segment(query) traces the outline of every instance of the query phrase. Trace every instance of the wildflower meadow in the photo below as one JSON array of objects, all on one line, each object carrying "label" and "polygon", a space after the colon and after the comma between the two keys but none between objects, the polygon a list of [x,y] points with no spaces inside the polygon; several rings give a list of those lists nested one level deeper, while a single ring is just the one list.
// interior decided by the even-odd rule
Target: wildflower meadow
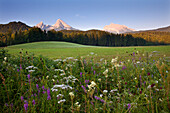
[{"label": "wildflower meadow", "polygon": [[150,113],[170,113],[169,93],[170,75],[169,77],[170,66],[169,58],[165,56],[155,57],[156,50],[149,53],[135,50],[127,56],[117,56],[109,60],[105,58],[98,59],[96,54],[92,52],[87,56],[69,57],[61,59],[57,59],[53,60],[42,56],[35,56],[26,52],[20,52],[17,57],[10,55],[3,49],[0,52],[0,98],[0,112],[5,113],[76,113]]}]

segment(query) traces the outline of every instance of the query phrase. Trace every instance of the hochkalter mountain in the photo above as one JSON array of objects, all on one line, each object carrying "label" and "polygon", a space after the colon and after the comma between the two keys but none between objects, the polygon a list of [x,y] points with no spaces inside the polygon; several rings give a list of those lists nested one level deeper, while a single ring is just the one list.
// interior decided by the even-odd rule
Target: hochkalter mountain
[{"label": "hochkalter mountain", "polygon": [[76,29],[70,26],[60,19],[58,19],[54,25],[45,25],[42,21],[38,24],[35,26],[41,28],[43,30],[47,30],[45,31],[52,30],[53,29],[57,31],[64,30],[76,30]]},{"label": "hochkalter mountain", "polygon": [[107,25],[103,28],[104,30],[105,31],[117,34],[129,32],[132,32],[136,30],[126,27],[128,26],[122,25],[112,23],[109,25]]}]

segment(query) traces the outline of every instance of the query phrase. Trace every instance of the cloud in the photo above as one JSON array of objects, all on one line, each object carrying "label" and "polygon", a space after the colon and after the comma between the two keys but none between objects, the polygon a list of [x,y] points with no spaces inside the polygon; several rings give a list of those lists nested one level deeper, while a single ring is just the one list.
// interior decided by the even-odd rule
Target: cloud
[{"label": "cloud", "polygon": [[74,15],[79,18],[86,18],[86,17],[79,14]]}]

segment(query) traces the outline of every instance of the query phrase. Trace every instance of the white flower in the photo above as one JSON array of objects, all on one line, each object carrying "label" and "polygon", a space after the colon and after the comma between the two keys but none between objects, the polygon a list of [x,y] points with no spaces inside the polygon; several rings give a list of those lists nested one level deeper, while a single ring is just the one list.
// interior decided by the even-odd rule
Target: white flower
[{"label": "white flower", "polygon": [[149,89],[151,88],[151,85],[150,85],[146,88]]},{"label": "white flower", "polygon": [[100,61],[104,60],[104,58],[101,58]]},{"label": "white flower", "polygon": [[51,88],[52,92],[56,91],[57,93],[58,89]]},{"label": "white flower", "polygon": [[39,69],[37,67],[33,67],[33,69]]},{"label": "white flower", "polygon": [[35,67],[33,66],[30,66],[26,67],[26,69],[29,69]]},{"label": "white flower", "polygon": [[78,105],[79,103],[80,102],[76,102],[75,105]]},{"label": "white flower", "polygon": [[144,68],[141,68],[141,70],[144,70]]},{"label": "white flower", "polygon": [[65,99],[58,101],[59,104],[66,101]]},{"label": "white flower", "polygon": [[61,73],[60,76],[66,75],[65,74],[65,73]]},{"label": "white flower", "polygon": [[50,76],[46,76],[47,80],[49,77]]},{"label": "white flower", "polygon": [[110,91],[112,93],[118,91],[117,89],[114,89]]},{"label": "white flower", "polygon": [[68,94],[72,97],[74,97],[74,93],[72,92],[71,92]]},{"label": "white flower", "polygon": [[89,90],[87,91],[91,91],[91,89],[95,87],[96,84],[93,80],[90,85],[88,85]]},{"label": "white flower", "polygon": [[56,80],[52,79],[53,82]]},{"label": "white flower", "polygon": [[117,58],[118,58],[117,56],[116,58],[111,60],[111,62],[112,64],[117,62]]},{"label": "white flower", "polygon": [[105,93],[109,92],[107,90],[103,90],[103,93],[107,94]]},{"label": "white flower", "polygon": [[138,64],[141,62],[139,61],[135,62]]},{"label": "white flower", "polygon": [[57,98],[59,97],[63,97],[65,95],[59,94],[58,93]]},{"label": "white flower", "polygon": [[159,89],[154,89],[157,91],[159,91]]},{"label": "white flower", "polygon": [[107,69],[102,73],[107,77],[108,77],[107,72],[108,74],[108,69]]},{"label": "white flower", "polygon": [[93,55],[95,53],[92,52],[89,54]]},{"label": "white flower", "polygon": [[4,57],[5,62],[7,59],[7,57]]},{"label": "white flower", "polygon": [[100,94],[101,99],[103,96],[103,94]]},{"label": "white flower", "polygon": [[68,60],[75,59],[72,57],[67,57]]},{"label": "white flower", "polygon": [[34,72],[36,70],[28,70],[28,72]]},{"label": "white flower", "polygon": [[101,81],[101,78],[99,78],[98,81]]},{"label": "white flower", "polygon": [[91,83],[92,88],[93,87],[97,84],[93,81]]},{"label": "white flower", "polygon": [[55,60],[53,61],[55,62],[62,61],[62,59],[57,59]]},{"label": "white flower", "polygon": [[57,75],[54,75],[54,78],[57,78]]},{"label": "white flower", "polygon": [[115,64],[117,65],[113,65],[116,67],[121,67],[123,65]]},{"label": "white flower", "polygon": [[159,100],[160,101],[162,102],[162,99],[160,97]]}]

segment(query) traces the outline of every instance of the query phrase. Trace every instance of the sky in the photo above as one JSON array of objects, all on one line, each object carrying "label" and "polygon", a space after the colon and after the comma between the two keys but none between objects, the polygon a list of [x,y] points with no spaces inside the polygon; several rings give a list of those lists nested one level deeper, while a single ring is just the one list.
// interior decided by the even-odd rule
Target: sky
[{"label": "sky", "polygon": [[20,21],[25,23],[30,26],[34,26],[43,20],[44,24],[54,25],[57,19],[61,19],[69,25],[77,29],[84,30],[94,29],[98,29],[102,30],[105,25],[110,25],[108,24],[112,23],[129,26],[127,27],[137,30],[143,30],[152,29],[169,26],[170,24],[170,0],[0,0],[0,24],[6,24],[12,21]]}]

